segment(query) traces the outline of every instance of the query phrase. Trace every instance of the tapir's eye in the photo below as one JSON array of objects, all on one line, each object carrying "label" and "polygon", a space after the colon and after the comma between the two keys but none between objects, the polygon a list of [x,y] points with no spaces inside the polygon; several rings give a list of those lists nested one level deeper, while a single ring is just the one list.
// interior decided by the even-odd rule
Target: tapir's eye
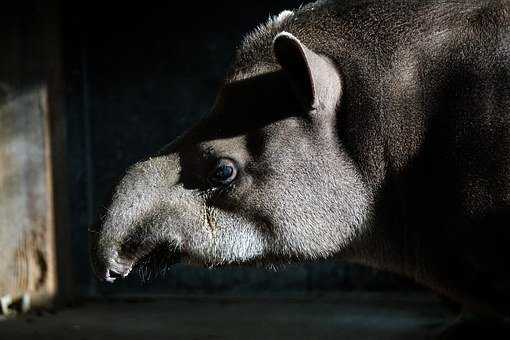
[{"label": "tapir's eye", "polygon": [[218,160],[215,168],[209,176],[209,182],[214,185],[224,185],[229,183],[234,180],[237,174],[237,169],[236,165],[232,160],[225,158]]}]

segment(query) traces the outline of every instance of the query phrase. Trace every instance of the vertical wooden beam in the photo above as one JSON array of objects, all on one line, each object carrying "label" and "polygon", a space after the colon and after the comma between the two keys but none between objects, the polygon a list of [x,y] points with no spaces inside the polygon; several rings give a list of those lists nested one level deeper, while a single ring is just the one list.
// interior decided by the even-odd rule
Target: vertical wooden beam
[{"label": "vertical wooden beam", "polygon": [[[66,141],[66,129],[67,123],[65,115],[65,98],[62,54],[63,56],[62,45],[62,21],[63,9],[60,0],[48,1],[43,5],[38,2],[41,12],[45,12],[44,30],[46,46],[45,50],[47,95],[46,111],[47,141],[48,169],[47,173],[51,179],[48,182],[48,191],[52,205],[52,214],[48,230],[53,238],[49,244],[53,249],[55,268],[54,273],[56,286],[54,290],[55,296],[58,302],[66,302],[76,294],[74,282],[72,275],[71,238],[71,229],[69,212],[68,177],[67,171],[68,167]],[[48,7],[47,3],[51,3],[52,7]]]},{"label": "vertical wooden beam", "polygon": [[35,0],[23,2],[23,8],[13,8],[3,15],[5,19],[0,23],[0,236],[0,296],[10,296],[15,298],[28,294],[35,305],[51,304],[58,295],[69,296],[69,249],[65,237],[66,233],[65,174],[65,125],[61,102],[63,97],[60,71],[59,10],[58,1],[48,1],[43,5]]}]

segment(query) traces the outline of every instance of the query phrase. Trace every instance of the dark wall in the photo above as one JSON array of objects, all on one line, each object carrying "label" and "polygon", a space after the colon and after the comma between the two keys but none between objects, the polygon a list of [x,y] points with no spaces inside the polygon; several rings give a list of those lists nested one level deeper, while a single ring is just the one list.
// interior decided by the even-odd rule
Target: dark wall
[{"label": "dark wall", "polygon": [[78,5],[67,2],[64,9],[64,54],[67,96],[69,170],[73,228],[72,235],[75,274],[82,293],[153,292],[210,292],[256,293],[261,292],[304,292],[308,291],[364,288],[377,289],[393,287],[401,283],[392,276],[353,266],[340,265],[335,263],[295,266],[278,273],[246,268],[228,268],[214,271],[186,266],[176,266],[162,279],[143,285],[136,276],[113,287],[98,285],[90,272],[87,253],[87,227],[96,221],[107,203],[112,188],[128,166],[156,151],[181,133],[199,117],[207,113],[236,46],[246,32],[267,19],[269,14],[277,14],[284,9],[298,7],[301,1],[279,0],[269,1],[234,2],[229,1],[170,3],[159,7],[148,2],[119,2],[112,4],[108,2],[88,1]]}]

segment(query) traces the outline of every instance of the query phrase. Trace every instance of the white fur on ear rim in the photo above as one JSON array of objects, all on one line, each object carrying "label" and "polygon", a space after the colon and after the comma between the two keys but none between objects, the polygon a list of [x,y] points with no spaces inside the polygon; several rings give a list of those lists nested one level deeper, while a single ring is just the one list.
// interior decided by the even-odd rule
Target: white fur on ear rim
[{"label": "white fur on ear rim", "polygon": [[289,10],[285,10],[281,12],[274,20],[275,23],[279,23],[283,21],[287,18],[295,14],[294,13],[294,12]]},{"label": "white fur on ear rim", "polygon": [[242,44],[245,48],[249,48],[250,44],[258,44],[260,40],[266,39],[266,35],[271,35],[278,31],[281,25],[282,25],[289,20],[294,16],[294,12],[289,10],[284,10],[279,14],[268,18],[267,22],[259,25],[252,31],[244,37]]},{"label": "white fur on ear rim", "polygon": [[286,31],[281,31],[283,32],[278,33],[273,40],[272,44],[275,45],[275,41],[280,38],[285,37],[286,37],[293,40],[299,44],[301,44],[299,40],[292,34]]}]

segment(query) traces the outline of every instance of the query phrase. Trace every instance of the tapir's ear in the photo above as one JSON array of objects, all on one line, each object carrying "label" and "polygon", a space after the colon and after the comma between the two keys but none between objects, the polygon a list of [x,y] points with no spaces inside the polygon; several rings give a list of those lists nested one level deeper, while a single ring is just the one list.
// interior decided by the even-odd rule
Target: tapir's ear
[{"label": "tapir's ear", "polygon": [[287,32],[281,32],[275,38],[273,42],[273,52],[278,62],[282,68],[289,76],[293,87],[298,97],[307,110],[316,109],[319,105],[332,107],[336,105],[341,93],[341,81],[339,73],[333,63],[326,57],[318,54],[310,50],[293,35]]}]

